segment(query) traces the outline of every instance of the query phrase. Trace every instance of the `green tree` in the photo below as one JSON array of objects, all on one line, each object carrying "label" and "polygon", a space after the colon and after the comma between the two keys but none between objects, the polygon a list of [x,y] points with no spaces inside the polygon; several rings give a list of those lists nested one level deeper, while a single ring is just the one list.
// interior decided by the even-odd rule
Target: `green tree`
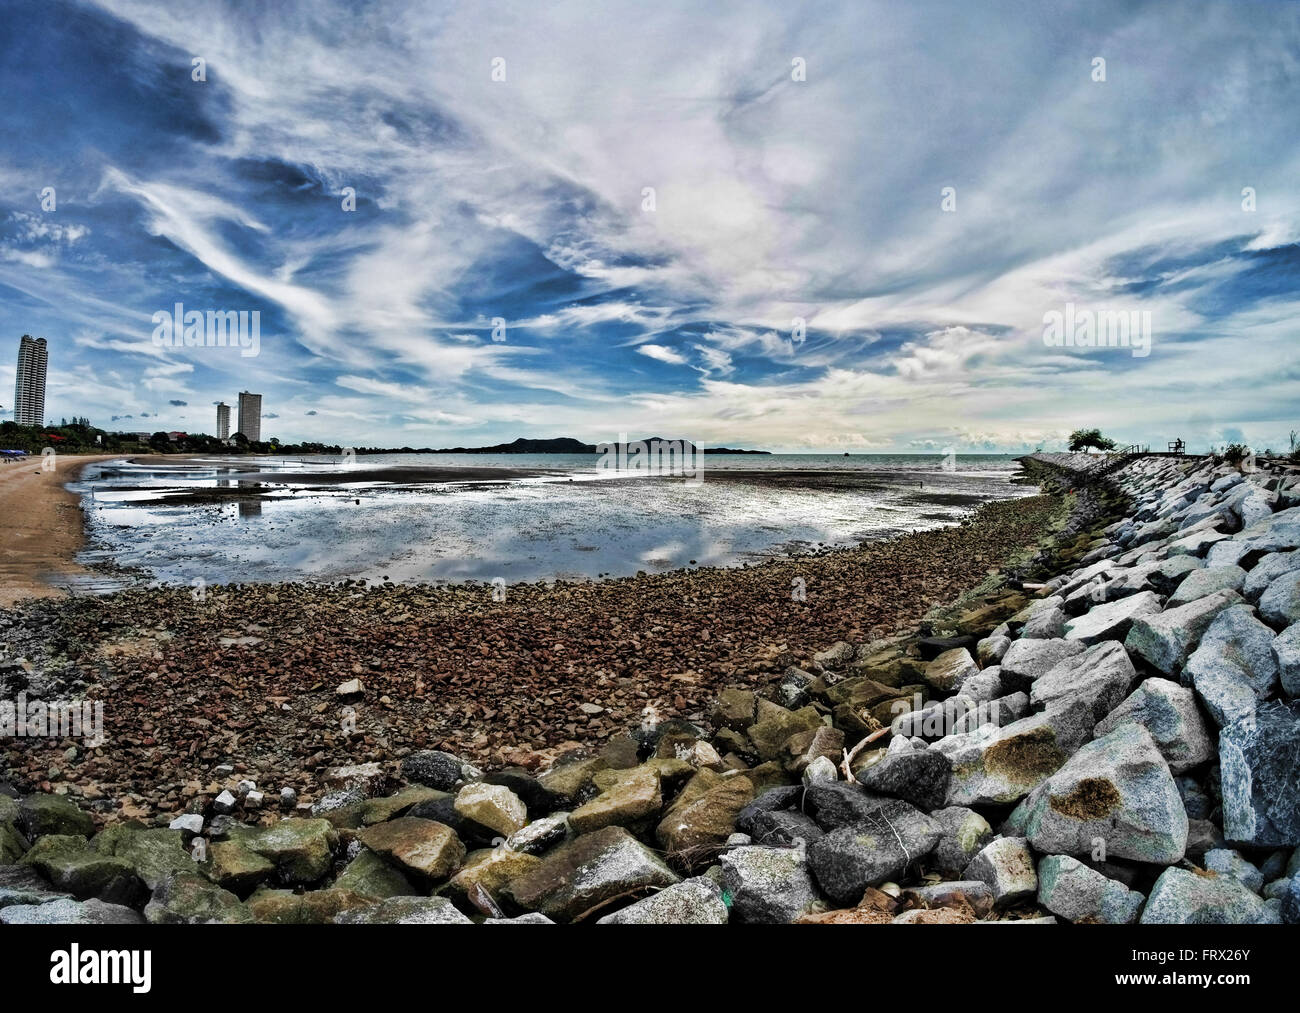
[{"label": "green tree", "polygon": [[1084,451],[1091,447],[1101,450],[1112,450],[1115,446],[1115,441],[1103,436],[1098,428],[1082,429],[1072,432],[1069,439],[1069,451],[1074,452]]}]

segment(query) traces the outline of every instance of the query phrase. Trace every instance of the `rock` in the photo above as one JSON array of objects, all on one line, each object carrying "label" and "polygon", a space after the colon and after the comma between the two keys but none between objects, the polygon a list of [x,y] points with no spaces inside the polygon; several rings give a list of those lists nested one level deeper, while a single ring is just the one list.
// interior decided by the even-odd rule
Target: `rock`
[{"label": "rock", "polygon": [[1181,670],[1203,634],[1221,612],[1244,601],[1235,591],[1220,591],[1185,605],[1156,614],[1136,618],[1125,640],[1125,647],[1131,654],[1142,657],[1158,671],[1170,676]]},{"label": "rock", "polygon": [[375,900],[382,900],[397,896],[411,895],[420,893],[401,872],[375,852],[364,847],[338,877],[335,883],[335,888],[347,890]]},{"label": "rock", "polygon": [[444,792],[420,785],[411,785],[391,796],[367,800],[360,805],[360,823],[366,826],[388,821],[399,816],[408,814],[411,809],[422,803],[436,801],[453,797]]},{"label": "rock", "polygon": [[656,839],[669,855],[687,856],[705,854],[720,847],[735,830],[738,815],[754,798],[754,784],[744,776],[723,777],[701,770],[687,785],[666,812],[656,829]]},{"label": "rock", "polygon": [[60,899],[72,899],[70,893],[51,889],[49,882],[32,867],[18,865],[0,865],[0,909],[14,905],[37,905]]},{"label": "rock", "polygon": [[1173,774],[1177,775],[1213,758],[1215,754],[1215,747],[1197,708],[1194,692],[1174,682],[1157,677],[1146,680],[1127,698],[1098,723],[1094,730],[1094,738],[1101,738],[1122,725],[1131,723],[1143,726],[1151,735]]},{"label": "rock", "polygon": [[510,884],[509,895],[524,910],[537,910],[555,920],[565,922],[579,920],[615,899],[672,885],[680,880],[658,857],[621,827],[606,827],[588,834],[581,835],[555,849],[543,858],[541,866]]},{"label": "rock", "polygon": [[752,842],[761,845],[783,847],[793,847],[810,844],[824,836],[825,832],[807,815],[798,811],[775,810],[758,813],[750,821]]},{"label": "rock", "polygon": [[993,910],[994,902],[993,892],[986,883],[978,880],[954,880],[935,884],[908,888],[902,893],[902,899],[918,904],[928,909],[950,908],[967,911],[976,919],[984,918]]},{"label": "rock", "polygon": [[838,770],[833,760],[825,756],[819,756],[809,764],[803,773],[802,780],[806,783],[811,783],[815,781],[834,781],[838,779]]},{"label": "rock", "polygon": [[1273,581],[1284,574],[1300,570],[1300,551],[1273,553],[1265,556],[1250,570],[1241,589],[1243,594],[1248,601],[1257,602],[1263,593]]},{"label": "rock", "polygon": [[266,880],[274,876],[276,871],[274,864],[262,856],[250,851],[235,841],[213,842],[208,849],[209,861],[207,872],[211,879],[224,889],[241,896],[245,895]]},{"label": "rock", "polygon": [[169,824],[169,829],[178,830],[191,835],[197,835],[202,833],[204,825],[203,817],[199,814],[184,814],[172,820]]},{"label": "rock", "polygon": [[1130,924],[1136,921],[1145,899],[1142,895],[1092,869],[1070,856],[1054,855],[1043,858],[1038,865],[1038,904],[1070,922],[1113,924]]},{"label": "rock", "polygon": [[843,641],[839,641],[827,649],[814,655],[813,661],[824,668],[833,669],[841,667],[853,659],[856,653],[856,648],[853,644]]},{"label": "rock", "polygon": [[296,790],[287,786],[282,788],[279,794],[279,798],[280,808],[284,811],[290,811],[296,806],[298,797]]},{"label": "rock", "polygon": [[805,854],[802,849],[751,846],[732,849],[721,856],[724,897],[728,899],[732,919],[738,923],[789,924],[802,916],[820,909],[822,905],[809,873]]},{"label": "rock", "polygon": [[215,885],[198,873],[178,873],[157,887],[144,910],[145,919],[152,924],[247,924],[253,921],[252,915],[234,894]]},{"label": "rock", "polygon": [[479,782],[465,785],[456,796],[455,810],[463,816],[506,836],[524,827],[527,823],[527,808],[521,799],[504,786]]},{"label": "rock", "polygon": [[605,759],[598,757],[588,757],[557,765],[551,770],[539,776],[538,780],[556,799],[558,804],[566,806],[580,802],[595,793],[592,786],[595,775],[610,766]]},{"label": "rock", "polygon": [[865,820],[830,832],[807,848],[808,865],[818,886],[834,901],[841,904],[856,903],[866,888],[897,878],[913,863],[928,855],[942,835],[942,828],[937,822],[905,802],[891,800],[884,803]]},{"label": "rock", "polygon": [[1071,619],[1065,626],[1065,638],[1090,645],[1106,640],[1122,640],[1137,620],[1161,613],[1160,597],[1148,591],[1126,597],[1110,603],[1096,606],[1080,617]]},{"label": "rock", "polygon": [[340,697],[347,697],[360,695],[364,693],[364,685],[360,679],[354,678],[340,684],[335,691],[336,695]]},{"label": "rock", "polygon": [[1031,793],[1025,802],[1025,835],[1036,850],[1048,854],[1090,855],[1101,840],[1109,857],[1169,865],[1183,858],[1189,825],[1182,801],[1167,764],[1148,731],[1138,724],[1125,724],[1083,747]]},{"label": "rock", "polygon": [[568,813],[560,812],[533,821],[507,838],[505,846],[512,850],[535,855],[543,853],[566,838],[569,830]]},{"label": "rock", "polygon": [[759,757],[764,760],[775,759],[780,756],[783,746],[790,737],[801,731],[815,729],[823,723],[815,708],[807,707],[792,712],[775,706],[771,711],[748,729],[748,735]]},{"label": "rock", "polygon": [[1038,881],[1033,857],[1024,838],[1002,837],[992,841],[977,854],[965,871],[963,878],[982,882],[990,888],[996,908],[1002,909],[1034,897],[1038,889]]},{"label": "rock", "polygon": [[1107,641],[1091,646],[1082,654],[1060,662],[1034,682],[1030,694],[1030,705],[1035,709],[1042,709],[1066,700],[1076,699],[1088,702],[1094,720],[1101,720],[1122,702],[1136,678],[1136,671],[1125,649],[1116,641]]},{"label": "rock", "polygon": [[91,847],[99,854],[120,859],[128,863],[148,889],[152,890],[176,872],[194,872],[194,861],[182,844],[183,838],[181,832],[160,828],[147,828],[137,823],[119,823],[106,828],[91,841]]},{"label": "rock", "polygon": [[690,924],[726,924],[728,920],[728,909],[722,898],[721,888],[707,877],[699,877],[678,883],[618,911],[597,920],[597,924],[631,924],[654,925]]},{"label": "rock", "polygon": [[441,892],[447,894],[461,906],[472,905],[488,913],[495,913],[489,905],[481,903],[483,893],[490,897],[493,905],[500,906],[499,899],[508,892],[510,884],[541,866],[542,858],[501,847],[471,852],[463,866],[448,882]]},{"label": "rock", "polygon": [[1292,698],[1300,697],[1300,623],[1293,624],[1273,640],[1271,646],[1284,692]]},{"label": "rock", "polygon": [[17,904],[0,909],[0,924],[12,925],[25,924],[114,924],[143,924],[146,918],[129,907],[93,899],[83,902],[67,899],[61,899],[35,905]]},{"label": "rock", "polygon": [[1189,818],[1188,842],[1186,852],[1188,858],[1194,860],[1202,858],[1208,852],[1215,849],[1224,847],[1226,842],[1219,828],[1209,819]]},{"label": "rock", "polygon": [[255,852],[273,863],[282,882],[291,885],[308,885],[320,879],[331,869],[334,850],[338,842],[338,833],[325,819],[283,819],[271,826],[236,832],[231,837],[249,850]]},{"label": "rock", "polygon": [[1139,920],[1141,924],[1205,924],[1209,925],[1275,923],[1280,920],[1266,905],[1264,901],[1231,876],[1221,876],[1216,873],[1193,871],[1172,867],[1163,872],[1154,885]]},{"label": "rock", "polygon": [[1262,891],[1264,884],[1264,876],[1258,868],[1249,862],[1238,852],[1231,849],[1219,848],[1207,851],[1204,855],[1202,863],[1205,869],[1223,876],[1232,876],[1253,892],[1258,894]]},{"label": "rock", "polygon": [[752,691],[734,688],[726,688],[719,692],[712,713],[714,723],[720,727],[742,732],[754,722],[756,703],[756,696]]},{"label": "rock", "polygon": [[446,878],[459,867],[466,854],[466,848],[450,827],[434,821],[408,816],[370,827],[357,835],[364,845],[385,858],[404,874],[416,876],[421,882],[435,882]]},{"label": "rock", "polygon": [[19,865],[35,868],[57,889],[71,894],[79,900],[94,898],[110,903],[132,905],[142,899],[148,892],[129,862],[93,851],[83,837],[75,835],[47,835],[38,839],[21,859]]},{"label": "rock", "polygon": [[947,755],[953,767],[946,804],[961,806],[1016,802],[1059,768],[1090,736],[1095,722],[1089,701],[1076,699],[1066,701],[1046,711],[1018,720],[999,728],[986,725],[971,733],[949,737],[930,747]]},{"label": "rock", "polygon": [[213,800],[213,808],[216,812],[224,814],[230,813],[237,806],[237,799],[229,790],[224,790]]},{"label": "rock", "polygon": [[320,925],[331,924],[340,913],[373,904],[374,899],[337,887],[300,893],[282,889],[260,888],[246,901],[246,906],[255,921],[262,924]]},{"label": "rock", "polygon": [[962,686],[961,695],[978,702],[990,701],[1005,695],[1000,666],[995,665],[985,669],[965,681]]},{"label": "rock", "polygon": [[484,920],[482,924],[486,925],[495,924],[544,924],[551,925],[556,924],[551,919],[537,912],[532,912],[513,918],[489,918]]},{"label": "rock", "polygon": [[569,821],[576,833],[584,833],[612,825],[626,826],[653,814],[657,814],[662,806],[662,798],[659,776],[653,768],[640,767],[618,772],[611,785],[590,801],[574,810]]},{"label": "rock", "polygon": [[976,658],[979,664],[988,667],[998,664],[1011,645],[1012,641],[1008,636],[991,636],[978,642],[976,646]]},{"label": "rock", "polygon": [[401,896],[387,899],[375,904],[343,911],[334,917],[334,924],[435,924],[444,925],[449,924],[466,925],[473,924],[471,920],[455,908],[449,899],[442,897],[413,897]]},{"label": "rock", "polygon": [[857,779],[868,792],[900,798],[924,810],[941,807],[946,799],[951,775],[951,764],[948,758],[935,750],[922,750],[911,748],[896,750],[892,746],[886,756],[879,762],[857,773]]},{"label": "rock", "polygon": [[1028,692],[1036,679],[1068,657],[1081,654],[1088,646],[1077,640],[1056,639],[1046,640],[1022,640],[1014,641],[1004,656],[999,667],[1002,686],[1005,692],[1023,691]]},{"label": "rock", "polygon": [[1300,703],[1269,702],[1260,705],[1254,717],[1238,721],[1222,729],[1219,742],[1220,769],[1224,835],[1230,842],[1258,847],[1294,847],[1300,844],[1300,789],[1296,782],[1296,759],[1300,754]]},{"label": "rock", "polygon": [[366,798],[374,798],[382,795],[387,787],[388,775],[377,762],[330,767],[326,769],[322,777],[322,783],[328,789],[346,791],[356,790]]},{"label": "rock", "polygon": [[1276,630],[1282,630],[1300,621],[1300,571],[1291,571],[1275,578],[1267,587],[1259,598],[1258,607],[1260,617]]},{"label": "rock", "polygon": [[1183,670],[1182,679],[1193,686],[1216,724],[1222,727],[1253,716],[1259,701],[1271,693],[1278,681],[1278,662],[1273,649],[1274,641],[1273,631],[1256,619],[1250,606],[1243,603],[1228,608],[1219,613],[1207,629]]},{"label": "rock", "polygon": [[925,681],[932,687],[943,692],[950,692],[958,690],[966,679],[979,673],[979,666],[964,647],[944,652],[928,664],[925,671]]},{"label": "rock", "polygon": [[969,865],[974,856],[993,839],[993,830],[983,816],[969,808],[953,806],[934,810],[930,815],[940,826],[942,833],[927,862],[927,866],[934,871],[946,876],[960,876]]},{"label": "rock", "polygon": [[44,794],[33,794],[22,799],[18,804],[17,824],[29,841],[48,835],[72,835],[87,837],[94,833],[94,822],[90,815],[82,811],[72,802],[63,796]]},{"label": "rock", "polygon": [[1174,608],[1200,599],[1221,590],[1242,591],[1246,578],[1246,571],[1237,565],[1227,565],[1193,570],[1178,586],[1176,590],[1166,603],[1166,608]]},{"label": "rock", "polygon": [[466,779],[464,770],[468,765],[460,759],[448,753],[440,751],[422,751],[413,753],[404,758],[401,764],[401,775],[408,781],[444,792],[455,792]]},{"label": "rock", "polygon": [[[806,815],[810,816],[821,829],[826,832],[867,821],[887,800],[866,792],[860,785],[841,782],[818,782],[802,790],[795,788],[793,797]],[[748,810],[742,810],[742,815],[738,815],[738,829],[753,833],[740,823]]]}]

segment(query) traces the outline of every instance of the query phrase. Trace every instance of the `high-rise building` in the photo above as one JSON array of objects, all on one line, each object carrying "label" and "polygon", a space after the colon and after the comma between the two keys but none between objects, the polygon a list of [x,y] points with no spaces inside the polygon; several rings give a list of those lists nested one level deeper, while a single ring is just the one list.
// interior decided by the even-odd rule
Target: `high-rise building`
[{"label": "high-rise building", "polygon": [[226,440],[230,435],[230,406],[223,402],[219,402],[216,407],[216,425],[217,437],[222,440]]},{"label": "high-rise building", "polygon": [[238,430],[251,442],[260,442],[260,426],[262,395],[243,391],[239,393],[238,412]]},{"label": "high-rise building", "polygon": [[14,402],[15,406],[14,421],[20,425],[44,426],[45,397],[47,366],[47,343],[45,338],[33,338],[29,335],[23,335],[20,342],[17,364]]}]

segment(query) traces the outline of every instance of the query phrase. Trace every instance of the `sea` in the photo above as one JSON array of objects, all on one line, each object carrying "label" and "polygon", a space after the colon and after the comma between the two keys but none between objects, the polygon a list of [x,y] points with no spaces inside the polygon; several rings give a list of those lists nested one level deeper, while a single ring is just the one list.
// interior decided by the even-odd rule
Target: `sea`
[{"label": "sea", "polygon": [[[1032,495],[1036,488],[1013,483],[1019,464],[1008,455],[704,455],[702,470],[693,478],[598,469],[596,455],[536,454],[387,454],[383,455],[181,459],[160,465],[119,460],[90,465],[69,488],[80,494],[88,539],[81,563],[134,573],[140,581],[198,586],[247,582],[363,580],[426,583],[591,580],[691,567],[746,565],[777,557],[844,547],[958,522],[983,502]],[[437,481],[422,480],[421,471],[435,473]]]}]

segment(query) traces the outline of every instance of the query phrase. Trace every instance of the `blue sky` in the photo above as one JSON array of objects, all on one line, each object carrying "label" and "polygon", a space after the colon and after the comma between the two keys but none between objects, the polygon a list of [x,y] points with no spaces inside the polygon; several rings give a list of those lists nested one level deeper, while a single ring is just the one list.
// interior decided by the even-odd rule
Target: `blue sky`
[{"label": "blue sky", "polygon": [[[786,451],[1022,451],[1092,425],[1126,442],[1242,440],[1279,449],[1300,418],[1300,3],[718,3],[456,3],[294,3],[7,0],[0,36],[0,341],[0,398],[9,417],[17,337],[28,332],[50,340],[49,416],[84,415],[113,429],[214,431],[213,404],[247,388],[264,394],[263,435],[361,445],[474,446],[528,435],[610,440],[625,432]],[[261,312],[260,353],[154,345],[152,315],[180,301],[186,309]],[[1045,346],[1043,319],[1069,302],[1082,311],[1150,311],[1151,353]]]}]

